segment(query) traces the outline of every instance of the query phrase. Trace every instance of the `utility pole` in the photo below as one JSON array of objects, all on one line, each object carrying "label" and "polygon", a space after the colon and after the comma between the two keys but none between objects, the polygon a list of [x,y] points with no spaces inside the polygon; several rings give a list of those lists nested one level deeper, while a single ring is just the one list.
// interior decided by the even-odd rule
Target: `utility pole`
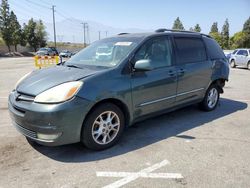
[{"label": "utility pole", "polygon": [[92,43],[90,41],[89,29],[89,25],[87,25],[87,40],[88,38],[87,42],[88,44]]},{"label": "utility pole", "polygon": [[101,31],[98,31],[99,35],[99,41],[101,38]]},{"label": "utility pole", "polygon": [[85,22],[80,23],[83,25],[84,37],[84,49],[86,46],[86,29],[88,24]]},{"label": "utility pole", "polygon": [[55,11],[55,8],[54,10],[55,6],[56,5],[52,5],[53,18],[53,22],[54,36],[54,44],[56,49],[56,33],[55,20],[55,13],[54,15]]}]

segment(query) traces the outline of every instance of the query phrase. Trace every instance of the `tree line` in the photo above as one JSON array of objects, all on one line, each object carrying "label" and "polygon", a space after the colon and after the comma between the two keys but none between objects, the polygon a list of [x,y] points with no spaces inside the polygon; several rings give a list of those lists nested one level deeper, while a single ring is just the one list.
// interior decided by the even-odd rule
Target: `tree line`
[{"label": "tree line", "polygon": [[[224,24],[223,24],[221,32],[219,31],[217,22],[214,22],[211,27],[209,34],[211,36],[216,40],[223,49],[227,49],[244,48],[250,48],[250,16],[245,22],[243,26],[242,30],[236,33],[231,37],[229,35],[229,23],[228,19],[226,19]],[[185,29],[179,17],[177,17],[173,24],[172,29],[182,30],[186,30]],[[196,26],[190,28],[189,31],[200,32],[201,32],[201,28],[199,24],[194,25]]]},{"label": "tree line", "polygon": [[3,40],[8,48],[9,52],[11,52],[11,46],[14,46],[16,53],[17,51],[17,47],[18,45],[25,46],[28,44],[35,51],[39,48],[47,45],[46,40],[47,42],[47,33],[45,29],[45,27],[42,21],[43,20],[35,21],[31,18],[26,25],[24,22],[23,26],[21,26],[17,19],[17,17],[13,11],[10,11],[9,6],[8,0],[2,0],[1,6],[0,9],[0,36]]},{"label": "tree line", "polygon": [[[14,46],[16,52],[18,45],[25,46],[29,45],[35,52],[39,48],[47,45],[47,37],[48,35],[43,24],[42,20],[34,21],[32,17],[27,24],[20,25],[14,12],[9,10],[8,0],[2,0],[0,8],[0,38],[2,38],[8,48],[9,52],[11,52],[11,46]],[[217,22],[214,22],[211,27],[209,34],[211,36],[216,40],[223,49],[248,48],[250,48],[250,16],[244,24],[242,30],[236,33],[231,37],[229,35],[229,22],[227,18],[220,32],[219,30]],[[177,17],[173,24],[172,29],[185,30],[185,29],[179,17]],[[202,30],[199,24],[194,25],[196,26],[190,28],[189,31],[200,32]]]}]

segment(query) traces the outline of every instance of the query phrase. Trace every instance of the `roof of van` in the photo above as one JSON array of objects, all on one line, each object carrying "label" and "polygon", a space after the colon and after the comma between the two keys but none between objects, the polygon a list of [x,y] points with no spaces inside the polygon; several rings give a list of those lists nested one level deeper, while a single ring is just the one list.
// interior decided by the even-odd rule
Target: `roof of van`
[{"label": "roof of van", "polygon": [[202,33],[188,31],[178,30],[163,29],[159,29],[154,32],[140,33],[121,33],[117,35],[123,37],[146,37],[153,36],[170,35],[177,35],[184,36],[182,35],[195,36],[205,36],[211,38],[210,36]]}]

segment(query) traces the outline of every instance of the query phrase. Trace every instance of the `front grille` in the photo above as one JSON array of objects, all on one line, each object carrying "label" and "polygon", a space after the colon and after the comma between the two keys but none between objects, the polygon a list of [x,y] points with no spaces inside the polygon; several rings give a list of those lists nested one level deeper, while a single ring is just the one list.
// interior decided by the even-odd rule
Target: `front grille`
[{"label": "front grille", "polygon": [[20,132],[24,135],[28,137],[35,138],[37,138],[37,136],[36,132],[32,131],[21,126],[15,123],[15,126],[19,132]]}]

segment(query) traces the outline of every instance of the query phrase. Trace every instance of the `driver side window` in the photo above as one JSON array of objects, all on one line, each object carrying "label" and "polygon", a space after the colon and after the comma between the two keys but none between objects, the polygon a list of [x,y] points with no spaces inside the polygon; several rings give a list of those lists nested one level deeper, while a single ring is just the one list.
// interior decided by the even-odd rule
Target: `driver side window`
[{"label": "driver side window", "polygon": [[141,60],[150,60],[150,64],[151,63],[153,68],[155,69],[163,67],[167,67],[172,65],[172,48],[170,39],[169,39],[165,37],[160,37],[153,39],[146,42],[139,50],[136,54],[134,58],[134,62]]}]

